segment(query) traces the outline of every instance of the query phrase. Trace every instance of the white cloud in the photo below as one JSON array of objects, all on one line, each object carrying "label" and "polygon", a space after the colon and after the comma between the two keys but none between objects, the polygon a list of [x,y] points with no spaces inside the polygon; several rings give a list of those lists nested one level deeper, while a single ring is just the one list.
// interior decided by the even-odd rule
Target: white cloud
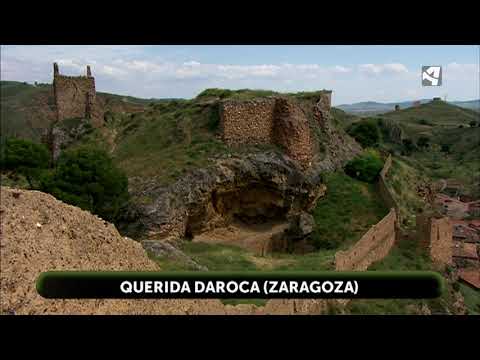
[{"label": "white cloud", "polygon": [[337,65],[333,67],[333,71],[339,73],[348,73],[352,72],[352,69],[348,67],[346,67],[339,65]]},{"label": "white cloud", "polygon": [[444,77],[446,81],[453,80],[464,80],[469,79],[476,80],[477,84],[480,76],[480,64],[462,64],[453,62],[446,65],[444,73]]},{"label": "white cloud", "polygon": [[156,55],[144,46],[2,46],[1,59],[1,78],[7,80],[51,82],[53,69],[52,65],[55,61],[59,63],[61,73],[68,75],[85,74],[87,64],[91,65],[92,72],[96,79],[96,87],[100,91],[143,97],[192,97],[208,87],[218,87],[234,89],[244,88],[269,89],[280,91],[309,91],[321,89],[333,89],[335,102],[342,103],[371,100],[384,101],[400,101],[407,96],[414,98],[437,96],[431,91],[449,92],[449,98],[461,98],[465,99],[479,97],[479,88],[478,84],[479,72],[478,64],[462,64],[453,62],[444,66],[444,86],[440,89],[427,89],[421,87],[419,66],[411,65],[411,72],[403,63],[356,63],[319,64],[314,62],[296,63],[255,62],[248,64],[238,64],[221,61],[217,63],[202,62],[198,54],[190,54],[186,51],[180,55],[170,56],[168,51],[167,58]]},{"label": "white cloud", "polygon": [[405,65],[398,63],[391,63],[387,64],[362,64],[358,67],[361,72],[368,75],[392,74],[408,73],[408,69]]},{"label": "white cloud", "polygon": [[101,65],[97,71],[98,73],[110,76],[116,78],[123,78],[127,75],[126,71],[120,68],[107,65]]},{"label": "white cloud", "polygon": [[60,68],[60,66],[66,68],[70,71],[81,72],[82,74],[86,72],[86,65],[81,62],[77,60],[71,59],[60,59],[56,61]]}]

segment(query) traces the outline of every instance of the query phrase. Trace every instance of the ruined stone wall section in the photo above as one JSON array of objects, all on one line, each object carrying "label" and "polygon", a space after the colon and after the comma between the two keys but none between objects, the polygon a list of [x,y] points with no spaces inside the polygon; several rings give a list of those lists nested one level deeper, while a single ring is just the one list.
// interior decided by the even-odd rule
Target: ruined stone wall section
[{"label": "ruined stone wall section", "polygon": [[220,125],[223,140],[229,145],[252,144],[268,144],[273,143],[273,133],[275,102],[277,101],[273,98],[266,98],[240,102],[238,101],[225,101],[220,108],[220,116],[221,120]]},{"label": "ruined stone wall section", "polygon": [[91,119],[94,126],[101,126],[103,119],[103,115],[99,105],[97,104],[95,84],[95,79],[91,75],[90,67],[87,67],[87,76],[71,76],[61,75],[58,69],[58,65],[54,63],[54,77],[53,84],[55,101],[57,113],[57,121],[61,121],[65,119],[74,118],[84,118]]},{"label": "ruined stone wall section", "polygon": [[288,156],[296,160],[305,167],[310,167],[313,155],[313,149],[310,128],[308,120],[302,109],[291,101],[285,98],[281,98],[276,101],[274,116],[273,142],[283,148]]},{"label": "ruined stone wall section", "polygon": [[420,214],[416,216],[417,230],[417,237],[420,244],[422,246],[428,250],[430,257],[435,265],[442,267],[453,263],[453,227],[451,221],[448,217],[436,218],[428,214]]},{"label": "ruined stone wall section", "polygon": [[438,219],[432,219],[432,237],[433,235],[430,251],[431,257],[434,263],[443,264],[447,265],[452,264],[453,240],[453,227],[449,217]]},{"label": "ruined stone wall section", "polygon": [[[226,100],[220,107],[220,128],[223,141],[229,145],[257,144],[272,144],[277,145],[284,149],[285,153],[305,168],[311,166],[314,150],[310,126],[307,116],[304,111],[294,100],[283,97],[268,97],[245,101]],[[331,105],[331,92],[325,90],[320,96],[316,106],[322,114],[321,118],[325,120],[329,113]]]},{"label": "ruined stone wall section", "polygon": [[380,173],[380,177],[385,178],[387,175],[389,170],[390,170],[392,163],[392,157],[390,154],[385,161],[384,165]]},{"label": "ruined stone wall section", "polygon": [[399,207],[390,190],[387,184],[387,176],[390,169],[392,165],[392,157],[390,154],[385,161],[384,165],[380,173],[378,180],[377,185],[380,195],[382,199],[389,208],[393,208],[396,210],[398,221],[400,224],[401,218],[400,214]]},{"label": "ruined stone wall section", "polygon": [[95,100],[95,83],[93,78],[83,77],[73,77],[58,75],[54,79],[54,87],[57,110],[57,116],[59,121],[68,118],[91,118],[91,109]]},{"label": "ruined stone wall section", "polygon": [[335,255],[335,267],[337,271],[364,271],[373,263],[382,259],[387,255],[394,244],[396,233],[396,212],[393,207],[388,214],[381,220],[370,228],[355,245],[345,251],[338,251]]}]

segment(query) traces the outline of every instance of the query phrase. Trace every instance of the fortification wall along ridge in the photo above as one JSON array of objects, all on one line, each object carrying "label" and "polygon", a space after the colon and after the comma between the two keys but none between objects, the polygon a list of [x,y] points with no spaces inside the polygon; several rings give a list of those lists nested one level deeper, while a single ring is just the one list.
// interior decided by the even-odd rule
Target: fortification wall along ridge
[{"label": "fortification wall along ridge", "polygon": [[396,210],[398,221],[401,222],[401,218],[400,214],[399,207],[392,194],[387,184],[387,180],[388,173],[392,165],[392,158],[391,154],[389,154],[380,173],[378,180],[377,185],[380,195],[382,199],[389,208],[393,208]]},{"label": "fortification wall along ridge", "polygon": [[[298,162],[301,166],[306,167],[310,166],[313,157],[312,134],[307,116],[299,105],[292,99],[284,97],[267,97],[244,101],[229,100],[222,102],[220,109],[220,128],[223,141],[229,145],[250,144],[254,145],[265,144],[273,144],[282,147],[287,155]],[[318,105],[326,112],[330,111],[331,92],[325,91],[319,96]]]},{"label": "fortification wall along ridge", "polygon": [[338,251],[335,255],[335,266],[337,271],[364,271],[374,262],[381,260],[387,255],[394,244],[396,233],[396,212],[393,207],[388,214],[381,220],[370,228],[355,245],[345,251]]}]

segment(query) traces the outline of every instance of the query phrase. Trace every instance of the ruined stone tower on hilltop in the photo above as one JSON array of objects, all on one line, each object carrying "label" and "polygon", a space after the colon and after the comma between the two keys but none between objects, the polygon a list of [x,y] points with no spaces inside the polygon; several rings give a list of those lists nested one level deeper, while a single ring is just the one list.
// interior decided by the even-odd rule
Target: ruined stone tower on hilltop
[{"label": "ruined stone tower on hilltop", "polygon": [[87,72],[86,76],[66,76],[60,74],[58,64],[54,62],[54,76],[53,83],[54,93],[57,115],[57,121],[61,121],[68,118],[84,118],[93,120],[94,125],[98,125],[102,117],[98,110],[100,110],[96,103],[95,79],[91,74],[90,66],[87,66]]}]

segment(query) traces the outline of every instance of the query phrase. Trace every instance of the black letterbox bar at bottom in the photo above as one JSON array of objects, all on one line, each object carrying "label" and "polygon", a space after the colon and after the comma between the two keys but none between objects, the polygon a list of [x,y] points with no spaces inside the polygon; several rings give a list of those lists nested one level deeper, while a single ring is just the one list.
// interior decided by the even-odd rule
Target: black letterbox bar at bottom
[{"label": "black letterbox bar at bottom", "polygon": [[341,298],[346,299],[358,298],[369,299],[392,298],[409,299],[435,298],[441,296],[444,290],[444,279],[439,273],[428,271],[397,271],[393,272],[375,271],[353,272],[289,272],[283,271],[267,272],[117,272],[52,271],[41,274],[37,281],[37,292],[45,298],[72,299],[91,299],[98,298],[121,299],[145,299],[192,298],[205,299],[209,298],[268,299],[278,298],[289,299]]}]

